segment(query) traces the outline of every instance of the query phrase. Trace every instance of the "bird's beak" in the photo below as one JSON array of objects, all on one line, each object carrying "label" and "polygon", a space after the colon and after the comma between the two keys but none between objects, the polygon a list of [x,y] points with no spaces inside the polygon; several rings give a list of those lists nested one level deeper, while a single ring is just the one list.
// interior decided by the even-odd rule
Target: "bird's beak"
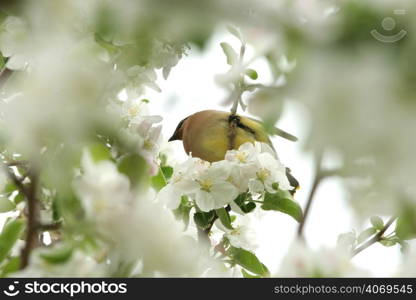
[{"label": "bird's beak", "polygon": [[181,123],[180,121],[176,128],[173,134],[168,141],[170,142],[173,141],[178,140],[182,140],[182,127],[184,123],[188,118],[186,118],[181,121]]},{"label": "bird's beak", "polygon": [[175,140],[179,140],[179,139],[176,134],[176,132],[172,135],[173,136],[169,138],[168,142],[175,141]]}]

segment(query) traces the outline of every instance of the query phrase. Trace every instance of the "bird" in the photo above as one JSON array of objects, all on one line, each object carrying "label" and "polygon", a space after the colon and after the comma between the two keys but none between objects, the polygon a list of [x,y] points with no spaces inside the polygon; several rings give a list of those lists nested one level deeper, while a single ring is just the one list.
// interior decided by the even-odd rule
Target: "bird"
[{"label": "bird", "polygon": [[[228,150],[238,149],[241,145],[247,142],[253,143],[256,141],[266,143],[274,149],[269,136],[262,122],[255,119],[227,112],[215,110],[204,110],[193,114],[180,121],[171,137],[170,136],[169,142],[178,140],[182,141],[185,152],[208,162],[216,162],[224,159],[225,155]],[[273,127],[271,134],[280,136],[291,141],[297,141],[296,137],[278,128]],[[293,195],[299,187],[299,183],[291,173],[290,169],[286,167],[286,172],[289,182],[293,189],[290,191]]]}]

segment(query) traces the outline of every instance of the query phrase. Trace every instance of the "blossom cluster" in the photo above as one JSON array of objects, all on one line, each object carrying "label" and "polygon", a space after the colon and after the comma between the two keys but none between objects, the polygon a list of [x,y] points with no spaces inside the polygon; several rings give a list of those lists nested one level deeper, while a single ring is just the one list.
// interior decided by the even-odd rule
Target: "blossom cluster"
[{"label": "blossom cluster", "polygon": [[107,106],[107,110],[122,118],[126,123],[126,127],[121,130],[122,135],[131,143],[135,145],[134,148],[147,162],[151,169],[151,174],[156,175],[158,168],[158,163],[157,161],[163,139],[161,134],[162,128],[161,122],[163,118],[158,115],[151,115],[149,112],[149,101],[145,99],[127,97],[127,99],[124,98],[125,94],[122,94],[117,102],[112,102]]},{"label": "blossom cluster", "polygon": [[[153,276],[199,276],[210,267],[215,267],[215,263],[200,248],[194,239],[184,236],[181,226],[173,217],[170,211],[154,201],[155,195],[151,191],[133,187],[127,175],[120,173],[115,164],[111,160],[94,161],[89,151],[85,151],[82,160],[82,173],[73,183],[74,190],[79,198],[85,215],[85,220],[92,231],[97,233],[100,250],[94,255],[106,257],[111,263],[104,268],[103,272],[110,275],[117,271],[117,265],[130,265],[129,271],[122,276],[142,275]],[[148,235],[150,230],[153,235]],[[195,258],[189,260],[189,256]],[[71,274],[72,271],[65,274]]]},{"label": "blossom cluster", "polygon": [[238,150],[228,150],[224,160],[216,162],[210,163],[194,157],[190,157],[184,162],[175,167],[174,172],[170,181],[159,193],[159,199],[166,202],[169,208],[175,209],[179,206],[181,197],[185,195],[190,197],[195,200],[197,207],[204,212],[230,205],[234,211],[239,212],[238,208],[233,201],[240,194],[248,191],[252,196],[259,196],[266,192],[273,193],[278,189],[283,190],[290,190],[290,184],[286,175],[286,169],[280,161],[271,147],[267,144],[258,142],[252,143],[248,142],[240,146]]},{"label": "blossom cluster", "polygon": [[369,276],[368,272],[364,269],[358,268],[351,263],[351,257],[350,253],[340,248],[331,248],[323,247],[318,250],[309,249],[302,241],[297,240],[290,246],[288,251],[282,261],[276,276],[281,277],[336,277],[343,276],[348,277]]}]

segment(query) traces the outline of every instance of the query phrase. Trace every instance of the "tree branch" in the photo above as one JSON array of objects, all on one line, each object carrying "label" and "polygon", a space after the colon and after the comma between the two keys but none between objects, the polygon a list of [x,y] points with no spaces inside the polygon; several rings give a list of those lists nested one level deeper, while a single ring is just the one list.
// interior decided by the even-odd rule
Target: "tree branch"
[{"label": "tree branch", "polygon": [[16,185],[18,189],[23,195],[27,197],[27,192],[28,192],[22,181],[24,180],[18,178],[14,172],[9,169],[7,163],[5,163],[6,166],[4,167],[7,171],[8,176],[13,182]]},{"label": "tree branch", "polygon": [[[213,219],[210,223],[208,228],[204,229],[202,229],[197,225],[198,240],[203,243],[207,243],[210,244],[210,240],[209,235],[213,226],[218,217],[216,213]],[[230,213],[231,209],[230,205],[227,205],[227,207],[225,207],[226,211]]]},{"label": "tree branch", "polygon": [[367,248],[376,243],[382,240],[384,234],[387,230],[393,223],[396,219],[396,217],[393,217],[388,220],[388,221],[380,231],[372,238],[363,244],[359,247],[353,250],[352,257],[353,257]]},{"label": "tree branch", "polygon": [[[235,96],[231,110],[231,116],[236,115],[239,103],[240,103],[242,95],[244,91],[242,87],[244,80],[244,75],[240,75],[239,77],[240,77],[238,81],[235,85]],[[242,44],[240,50],[238,66],[240,69],[243,64],[243,61],[246,47],[245,42],[242,41]]]},{"label": "tree branch", "polygon": [[21,179],[19,179],[13,171],[7,167],[8,175],[10,179],[14,182],[20,192],[25,196],[27,203],[27,227],[25,241],[25,245],[21,252],[21,263],[20,268],[23,269],[28,265],[31,251],[36,246],[38,238],[37,234],[39,229],[39,202],[37,198],[37,194],[38,176],[33,170],[29,170],[30,185],[26,187],[23,183]]},{"label": "tree branch", "polygon": [[303,239],[303,233],[307,218],[309,214],[311,206],[312,203],[318,187],[322,181],[327,175],[321,168],[322,158],[322,154],[319,154],[316,159],[315,164],[315,176],[307,201],[304,212],[303,217],[299,225],[297,233],[298,238]]},{"label": "tree branch", "polygon": [[30,177],[31,183],[27,191],[26,197],[27,199],[28,216],[27,219],[27,229],[25,241],[25,246],[22,250],[21,255],[21,264],[20,268],[23,269],[28,265],[31,251],[36,245],[38,240],[39,218],[39,202],[36,196],[37,191],[38,179],[38,175],[33,173],[28,177]]},{"label": "tree branch", "polygon": [[240,98],[242,93],[239,91],[235,91],[235,96],[231,110],[231,115],[235,115],[237,111],[238,106],[240,101]]}]

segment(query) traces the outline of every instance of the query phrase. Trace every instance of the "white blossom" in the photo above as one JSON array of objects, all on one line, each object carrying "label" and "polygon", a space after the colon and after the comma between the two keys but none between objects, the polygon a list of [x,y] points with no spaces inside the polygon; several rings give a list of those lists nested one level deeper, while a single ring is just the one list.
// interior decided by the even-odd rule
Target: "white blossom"
[{"label": "white blossom", "polygon": [[137,152],[141,154],[150,167],[150,175],[156,175],[158,171],[158,163],[157,161],[163,139],[161,132],[162,130],[162,125],[156,125],[164,119],[158,115],[150,115],[149,113],[148,100],[138,100],[127,97],[127,99],[123,99],[121,103],[111,102],[107,107],[107,111],[117,114],[128,121],[127,129],[122,130],[126,138],[132,143],[136,144]]},{"label": "white blossom", "polygon": [[169,208],[174,209],[178,207],[180,203],[181,196],[189,194],[193,192],[195,187],[194,181],[198,176],[198,174],[204,171],[209,167],[209,163],[202,160],[198,158],[190,157],[186,161],[182,163],[177,165],[174,169],[172,177],[168,185],[161,189],[158,195],[158,197],[162,202],[166,203]]},{"label": "white blossom", "polygon": [[411,246],[408,250],[404,255],[402,262],[400,263],[394,276],[401,277],[416,277],[416,250]]},{"label": "white blossom", "polygon": [[245,165],[250,163],[254,163],[256,157],[261,151],[260,146],[259,148],[260,143],[256,142],[255,144],[248,142],[241,145],[238,150],[228,150],[225,156],[225,160],[227,160],[231,162],[234,162],[240,165]]},{"label": "white blossom", "polygon": [[262,193],[266,191],[270,193],[274,193],[276,191],[273,184],[278,184],[278,188],[282,190],[288,190],[291,188],[288,179],[286,175],[286,171],[285,167],[281,164],[279,160],[274,157],[269,153],[262,153],[257,156],[256,161],[256,177],[249,180],[248,186],[251,193],[254,194]]},{"label": "white blossom", "polygon": [[[232,183],[228,181],[230,171],[229,166],[222,163],[216,163],[210,164],[199,159],[191,158],[180,167],[179,170],[174,173],[170,183],[160,191],[159,198],[167,200],[169,207],[178,207],[181,195],[190,195],[195,201],[198,207],[203,211],[208,211],[225,206],[234,200],[238,194],[238,189]],[[192,170],[193,166],[197,169]]]},{"label": "white blossom", "polygon": [[29,53],[26,47],[27,46],[28,32],[27,28],[23,21],[19,18],[12,16],[8,16],[3,22],[0,26],[0,51],[2,55],[9,58],[7,65],[8,69],[16,70],[23,69],[27,63],[27,59],[26,55]]},{"label": "white blossom", "polygon": [[88,151],[83,154],[82,164],[84,173],[73,185],[79,196],[86,213],[87,217],[100,223],[105,223],[110,218],[114,211],[121,210],[132,201],[132,195],[130,191],[130,183],[128,178],[123,174],[119,173],[114,163],[107,161],[102,161],[94,163]]},{"label": "white blossom", "polygon": [[40,278],[45,277],[51,277],[55,278],[64,277],[105,277],[107,266],[102,263],[98,263],[93,257],[89,256],[78,250],[74,251],[68,261],[63,263],[51,263],[47,261],[39,255],[43,251],[39,249],[33,252],[31,256],[29,266],[22,270],[12,274],[13,277],[27,277],[31,278],[36,277]]},{"label": "white blossom", "polygon": [[232,202],[238,195],[238,189],[231,183],[227,181],[229,174],[229,168],[228,168],[221,164],[212,163],[212,166],[198,176],[195,180],[195,202],[202,211],[208,211],[223,207]]},{"label": "white blossom", "polygon": [[161,133],[162,127],[161,125],[154,125],[162,121],[162,117],[157,115],[150,115],[148,109],[148,105],[147,101],[135,101],[128,99],[122,106],[122,110],[125,116],[128,116],[129,122],[129,128],[132,134],[138,136],[138,151],[146,160],[151,168],[151,174],[156,175],[158,167],[157,161],[156,161],[159,154],[161,145],[163,138]]},{"label": "white blossom", "polygon": [[276,276],[281,277],[355,277],[368,275],[366,271],[359,269],[352,265],[350,253],[340,248],[328,249],[330,248],[324,248],[317,250],[308,249],[302,241],[296,241],[289,249],[287,254],[283,259]]},{"label": "white blossom", "polygon": [[162,122],[162,116],[150,115],[149,112],[149,102],[146,100],[140,100],[129,98],[127,98],[121,106],[121,111],[122,117],[127,118],[130,122],[135,124],[139,124],[146,121],[152,124]]},{"label": "white blossom", "polygon": [[168,43],[164,43],[156,39],[153,44],[153,50],[150,61],[151,59],[152,66],[158,69],[163,67],[163,75],[166,80],[172,67],[173,67],[177,64],[185,51],[182,47],[179,49],[173,45]]},{"label": "white blossom", "polygon": [[136,65],[129,68],[126,72],[127,88],[126,86],[127,95],[132,98],[137,98],[141,96],[145,92],[145,88],[147,87],[159,92],[161,91],[160,87],[156,84],[157,76],[155,70],[151,68],[147,68]]},{"label": "white blossom", "polygon": [[241,216],[237,217],[233,224],[233,229],[228,229],[222,224],[220,220],[215,220],[215,226],[223,232],[224,232],[224,237],[227,238],[230,243],[233,247],[240,248],[251,251],[255,250],[258,246],[256,240],[256,236],[255,232],[252,228],[252,224],[251,223],[248,215],[244,215],[246,216]]},{"label": "white blossom", "polygon": [[[194,240],[184,237],[180,225],[169,211],[153,201],[155,197],[147,190],[131,191],[128,179],[125,175],[119,173],[113,163],[109,161],[93,162],[88,152],[83,156],[83,175],[73,184],[86,212],[86,217],[95,224],[105,244],[103,248],[109,256],[113,266],[122,263],[134,264],[140,260],[144,260],[142,274],[149,276],[200,276],[212,262],[207,255],[200,249]],[[191,164],[198,164],[198,159],[192,159]]]},{"label": "white blossom", "polygon": [[175,220],[171,212],[158,203],[154,203],[151,195],[147,195],[143,191],[137,194],[137,201],[130,205],[125,205],[123,210],[114,211],[107,223],[103,224],[107,239],[108,251],[111,256],[113,265],[117,265],[117,261],[131,263],[137,261],[143,261],[143,266],[139,273],[130,275],[152,276],[150,277],[160,276],[164,277],[169,276],[200,276],[208,267],[213,265],[213,261],[194,239],[184,235],[182,226],[179,222]]},{"label": "white blossom", "polygon": [[[241,210],[235,204],[233,200],[241,193],[249,191],[254,195],[267,191],[273,193],[275,192],[274,185],[278,184],[279,188],[285,190],[290,189],[290,185],[285,172],[285,168],[278,159],[272,148],[266,144],[257,142],[255,143],[246,143],[240,146],[238,150],[228,150],[225,156],[225,160],[220,161],[210,164],[207,162],[201,164],[201,160],[192,158],[183,164],[176,167],[177,171],[175,171],[169,184],[160,191],[159,196],[170,208],[175,208],[179,205],[181,196],[186,195],[192,197],[195,201],[198,207],[203,211],[207,211],[225,206],[230,204],[235,212],[242,214]],[[205,167],[192,172],[192,168],[196,166],[195,163]]]},{"label": "white blossom", "polygon": [[0,193],[2,193],[6,185],[8,178],[8,176],[2,166],[0,166]]},{"label": "white blossom", "polygon": [[[238,150],[228,150],[225,156],[225,160],[231,163],[230,168],[231,168],[229,180],[239,188],[240,193],[246,192],[248,188],[253,187],[249,190],[256,193],[264,191],[264,186],[263,182],[252,181],[259,176],[257,174],[265,171],[262,171],[264,158],[260,158],[258,157],[266,155],[271,161],[268,168],[272,169],[271,175],[273,175],[267,183],[271,180],[278,178],[285,187],[285,183],[284,178],[287,176],[282,177],[277,175],[282,166],[278,160],[277,156],[271,147],[264,143],[257,142],[253,143],[248,142],[240,146]],[[260,185],[255,189],[253,189],[256,184]]]}]

